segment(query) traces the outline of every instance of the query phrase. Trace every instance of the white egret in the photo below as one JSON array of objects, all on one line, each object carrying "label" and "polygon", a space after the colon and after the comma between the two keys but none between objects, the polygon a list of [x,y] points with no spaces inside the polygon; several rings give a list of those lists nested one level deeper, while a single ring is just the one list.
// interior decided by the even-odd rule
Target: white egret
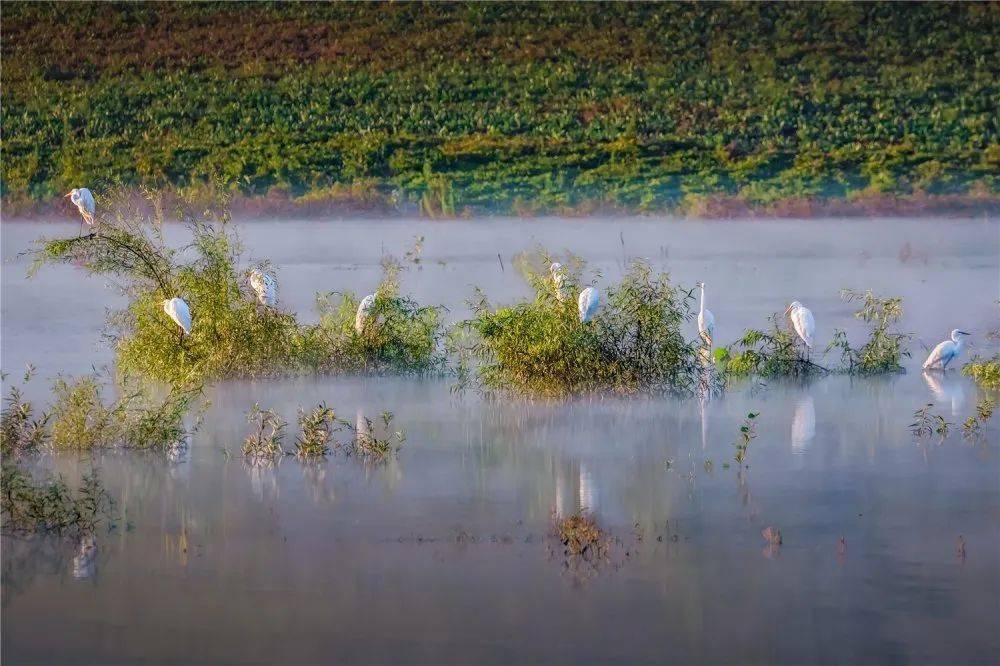
[{"label": "white egret", "polygon": [[600,295],[597,289],[593,287],[587,287],[579,294],[578,301],[579,316],[581,323],[586,323],[593,317],[600,305]]},{"label": "white egret", "polygon": [[274,308],[277,304],[277,280],[271,275],[263,272],[258,269],[254,269],[250,271],[249,280],[250,285],[256,294],[259,303]]},{"label": "white egret", "polygon": [[74,188],[64,196],[70,198],[71,202],[77,207],[82,217],[81,230],[82,234],[82,225],[85,221],[88,226],[93,226],[95,219],[94,217],[96,208],[94,198],[91,192],[88,188]]},{"label": "white egret", "polygon": [[793,301],[786,310],[785,314],[789,316],[795,331],[807,348],[811,349],[813,345],[815,327],[815,323],[813,315],[810,310],[797,301]]},{"label": "white egret", "polygon": [[355,322],[355,330],[360,335],[363,331],[366,323],[375,305],[375,300],[376,298],[374,294],[369,294],[361,301],[357,310]]},{"label": "white egret", "polygon": [[948,364],[960,354],[964,347],[964,337],[970,335],[970,333],[957,329],[951,331],[950,340],[943,341],[934,348],[925,361],[923,365],[923,369],[940,369],[944,372],[947,368]]},{"label": "white egret", "polygon": [[186,301],[179,297],[163,300],[163,310],[181,329],[181,337],[186,334],[190,335],[192,323],[190,309]]},{"label": "white egret", "polygon": [[713,313],[705,307],[705,286],[704,282],[698,282],[697,285],[701,290],[700,299],[700,309],[697,320],[699,333],[707,345],[711,346],[714,334],[715,326],[715,319]]},{"label": "white egret", "polygon": [[557,298],[560,302],[565,301],[568,295],[566,289],[566,278],[561,264],[557,262],[553,262],[550,266],[550,273],[555,289],[555,293]]}]

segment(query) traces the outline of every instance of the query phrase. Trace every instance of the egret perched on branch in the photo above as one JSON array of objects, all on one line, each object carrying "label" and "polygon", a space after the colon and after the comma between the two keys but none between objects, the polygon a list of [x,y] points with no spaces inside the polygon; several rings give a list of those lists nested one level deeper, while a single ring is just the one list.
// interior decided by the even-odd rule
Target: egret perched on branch
[{"label": "egret perched on branch", "polygon": [[375,294],[369,294],[362,299],[357,310],[355,322],[355,330],[360,335],[363,331],[366,323],[375,305]]},{"label": "egret perched on branch", "polygon": [[264,273],[258,269],[254,269],[250,271],[249,280],[250,285],[256,294],[260,304],[272,307],[276,307],[277,301],[277,281],[272,275]]},{"label": "egret perched on branch", "polygon": [[797,301],[793,301],[788,307],[784,313],[789,316],[795,331],[807,347],[811,350],[813,344],[815,328],[815,323],[813,315],[810,310]]},{"label": "egret perched on branch", "polygon": [[567,297],[566,284],[566,278],[561,264],[557,262],[553,262],[550,266],[550,273],[555,289],[555,293],[557,298],[560,302],[565,301]]},{"label": "egret perched on branch", "polygon": [[715,319],[713,313],[705,307],[705,286],[704,282],[698,282],[697,285],[701,290],[700,305],[700,309],[697,320],[699,333],[708,345],[711,346],[714,334],[715,324]]},{"label": "egret perched on branch", "polygon": [[598,290],[593,287],[586,287],[580,294],[578,298],[578,305],[580,322],[585,323],[589,321],[596,312],[600,305],[600,296]]},{"label": "egret perched on branch", "polygon": [[950,340],[943,341],[934,348],[925,361],[923,365],[923,369],[931,369],[938,368],[945,372],[949,363],[959,355],[964,347],[964,337],[972,334],[959,329],[955,329],[951,331]]},{"label": "egret perched on branch", "polygon": [[78,209],[82,217],[81,230],[82,234],[82,225],[84,221],[89,226],[93,226],[95,219],[94,217],[96,208],[94,198],[91,192],[88,188],[74,188],[66,195]]},{"label": "egret perched on branch", "polygon": [[190,309],[186,301],[179,297],[163,300],[163,307],[164,311],[181,329],[181,338],[186,334],[190,335],[192,323]]}]

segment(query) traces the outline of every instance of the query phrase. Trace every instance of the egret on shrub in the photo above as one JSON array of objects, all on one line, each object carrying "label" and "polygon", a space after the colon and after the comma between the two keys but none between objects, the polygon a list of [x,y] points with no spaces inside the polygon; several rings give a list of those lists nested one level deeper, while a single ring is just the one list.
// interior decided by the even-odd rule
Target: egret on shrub
[{"label": "egret on shrub", "polygon": [[92,226],[95,220],[94,216],[96,210],[94,197],[88,188],[74,188],[66,195],[78,209],[82,217],[80,230],[82,235],[82,227],[84,221],[88,226]]},{"label": "egret on shrub", "polygon": [[375,294],[369,294],[363,298],[358,307],[355,322],[355,330],[360,335],[363,331],[366,323],[375,304]]},{"label": "egret on shrub", "polygon": [[950,340],[943,341],[936,346],[929,355],[922,366],[924,370],[931,369],[940,369],[945,372],[949,363],[959,355],[964,347],[964,337],[972,334],[959,329],[955,329],[951,331]]},{"label": "egret on shrub", "polygon": [[270,307],[276,307],[277,301],[277,281],[272,275],[264,273],[258,269],[254,269],[250,271],[249,280],[250,285],[256,294],[260,304]]},{"label": "egret on shrub", "polygon": [[785,315],[788,315],[795,331],[807,348],[811,350],[813,344],[815,328],[815,323],[813,315],[810,310],[797,301],[793,301],[785,311]]},{"label": "egret on shrub", "polygon": [[586,323],[591,319],[600,305],[600,296],[598,290],[593,287],[586,287],[580,294],[578,298],[578,304],[580,323]]},{"label": "egret on shrub", "polygon": [[698,316],[698,329],[701,336],[709,346],[711,346],[714,334],[715,324],[715,319],[713,313],[709,310],[705,308],[705,286],[704,282],[698,282],[697,285],[701,290],[700,301],[700,310]]},{"label": "egret on shrub", "polygon": [[181,329],[181,338],[186,334],[190,335],[192,323],[190,309],[186,301],[179,297],[163,300],[163,308],[165,312]]},{"label": "egret on shrub", "polygon": [[550,266],[550,273],[555,289],[556,298],[561,302],[565,300],[567,296],[566,289],[566,279],[561,264],[557,262],[553,262]]}]

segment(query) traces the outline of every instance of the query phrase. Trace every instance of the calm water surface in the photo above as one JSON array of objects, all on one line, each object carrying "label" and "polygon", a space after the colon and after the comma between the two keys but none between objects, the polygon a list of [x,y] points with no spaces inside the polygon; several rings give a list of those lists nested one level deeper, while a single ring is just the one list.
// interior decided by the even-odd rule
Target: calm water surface
[{"label": "calm water surface", "polygon": [[[511,265],[514,253],[537,246],[576,251],[611,281],[630,257],[643,256],[687,285],[703,278],[724,344],[795,297],[815,311],[820,348],[838,326],[859,334],[837,292],[846,286],[904,296],[907,315],[902,328],[917,335],[907,375],[875,379],[824,378],[812,382],[741,386],[708,402],[639,398],[503,404],[452,394],[447,380],[333,377],[222,383],[210,388],[206,422],[181,457],[119,453],[45,456],[34,464],[75,478],[96,467],[118,504],[119,528],[99,536],[96,557],[80,562],[71,543],[4,540],[2,651],[8,663],[608,663],[996,663],[1000,655],[1000,420],[976,443],[963,441],[958,424],[973,412],[982,392],[962,376],[924,377],[918,370],[924,351],[957,326],[979,333],[997,326],[1000,227],[989,221],[670,222],[546,221],[255,223],[240,228],[250,256],[270,258],[279,269],[282,303],[308,320],[315,290],[373,290],[382,252],[402,254],[416,233],[426,236],[422,265],[406,272],[403,286],[421,301],[448,305],[450,319],[461,319],[474,284],[500,303],[527,293]],[[105,309],[122,305],[112,288],[69,268],[51,268],[27,282],[18,252],[39,235],[75,231],[75,225],[3,224],[2,366],[16,375],[27,361],[40,369],[28,392],[43,400],[51,379],[113,361],[100,336]],[[250,467],[238,455],[247,408],[257,400],[293,419],[296,408],[323,400],[351,419],[391,409],[408,438],[398,458],[378,467],[337,456],[320,465],[287,459],[272,467]],[[615,540],[607,559],[593,564],[567,558],[549,535],[552,514],[565,515],[587,506]],[[913,410],[927,402],[956,425],[947,441],[915,442],[907,429]],[[762,413],[746,470],[731,465],[738,424],[749,409]],[[769,525],[782,530],[782,547],[767,548],[760,532]],[[991,343],[978,334],[974,351],[992,353]],[[964,559],[955,550],[960,533],[967,543]]]}]

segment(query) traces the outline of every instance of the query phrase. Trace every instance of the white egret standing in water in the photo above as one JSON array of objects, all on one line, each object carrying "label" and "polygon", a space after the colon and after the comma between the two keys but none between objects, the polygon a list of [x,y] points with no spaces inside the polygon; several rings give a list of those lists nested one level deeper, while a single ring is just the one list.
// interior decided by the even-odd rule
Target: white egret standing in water
[{"label": "white egret standing in water", "polygon": [[557,262],[553,262],[550,266],[550,273],[555,289],[556,298],[561,302],[565,300],[567,296],[565,285],[566,279],[561,264]]},{"label": "white egret standing in water", "polygon": [[362,299],[357,310],[355,322],[355,330],[360,335],[363,331],[366,323],[375,304],[375,294],[369,294]]},{"label": "white egret standing in water", "polygon": [[260,304],[270,307],[276,307],[277,301],[277,280],[271,275],[263,272],[258,269],[251,269],[249,277],[249,281],[250,285],[256,294]]},{"label": "white egret standing in water", "polygon": [[81,228],[82,235],[82,225],[85,221],[88,226],[93,226],[95,219],[94,217],[96,208],[94,198],[91,192],[88,188],[74,188],[66,195],[78,209],[82,217]]},{"label": "white egret standing in water", "polygon": [[579,316],[581,323],[586,323],[593,317],[600,305],[600,296],[598,290],[593,287],[587,287],[579,294],[578,302]]},{"label": "white egret standing in water", "polygon": [[815,323],[813,315],[810,310],[797,301],[793,301],[786,310],[785,314],[789,316],[795,331],[807,348],[811,350],[813,344],[815,328]]},{"label": "white egret standing in water", "polygon": [[705,307],[705,286],[704,282],[698,282],[697,285],[701,290],[700,299],[700,309],[697,320],[699,333],[707,345],[711,346],[713,340],[715,325],[715,319],[713,313]]},{"label": "white egret standing in water", "polygon": [[190,334],[192,323],[190,309],[187,303],[182,298],[176,297],[162,301],[164,311],[181,329],[181,337],[186,334]]},{"label": "white egret standing in water", "polygon": [[950,340],[943,341],[936,346],[929,355],[922,366],[924,370],[931,369],[940,369],[944,372],[947,368],[948,364],[960,354],[964,347],[964,337],[972,334],[959,329],[955,329],[951,331]]}]

